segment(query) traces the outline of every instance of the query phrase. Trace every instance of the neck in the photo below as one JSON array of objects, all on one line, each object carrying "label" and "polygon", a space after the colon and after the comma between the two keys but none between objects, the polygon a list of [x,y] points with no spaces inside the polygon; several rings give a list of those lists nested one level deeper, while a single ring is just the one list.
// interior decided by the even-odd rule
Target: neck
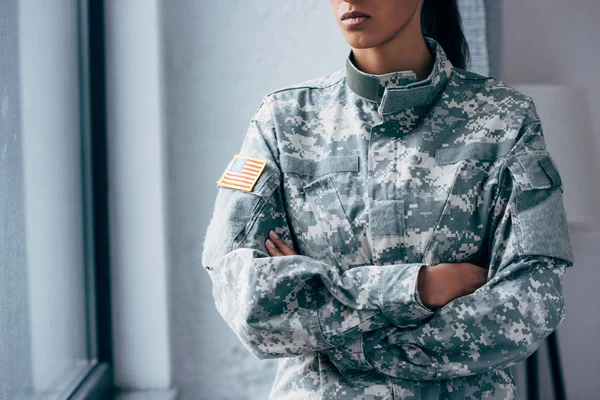
[{"label": "neck", "polygon": [[415,73],[419,81],[427,78],[430,73],[433,66],[434,58],[428,48],[420,31],[410,36],[407,31],[397,36],[393,39],[378,46],[369,48],[359,49],[352,48],[353,61],[356,67],[362,71],[369,74],[384,74],[392,72],[411,70]]}]

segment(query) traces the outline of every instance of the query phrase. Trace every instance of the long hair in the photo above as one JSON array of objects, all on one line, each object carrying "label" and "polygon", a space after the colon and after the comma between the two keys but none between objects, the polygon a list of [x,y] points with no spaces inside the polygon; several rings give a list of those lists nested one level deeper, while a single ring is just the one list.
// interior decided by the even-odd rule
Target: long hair
[{"label": "long hair", "polygon": [[459,68],[466,69],[470,60],[470,54],[468,44],[463,32],[461,18],[457,2],[457,0],[424,0],[421,15],[422,35],[433,38],[439,43],[453,65]]}]

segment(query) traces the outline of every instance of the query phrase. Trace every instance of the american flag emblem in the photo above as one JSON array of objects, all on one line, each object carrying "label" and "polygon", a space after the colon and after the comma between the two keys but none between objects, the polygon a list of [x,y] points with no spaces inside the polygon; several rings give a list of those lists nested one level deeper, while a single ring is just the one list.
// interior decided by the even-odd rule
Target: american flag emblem
[{"label": "american flag emblem", "polygon": [[265,167],[267,161],[239,155],[236,154],[223,175],[217,183],[218,185],[231,188],[239,189],[250,193]]}]

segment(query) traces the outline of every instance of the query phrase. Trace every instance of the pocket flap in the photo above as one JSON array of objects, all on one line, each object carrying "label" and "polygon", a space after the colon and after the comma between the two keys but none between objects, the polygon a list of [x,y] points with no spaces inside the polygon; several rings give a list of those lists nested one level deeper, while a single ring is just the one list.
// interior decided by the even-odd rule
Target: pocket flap
[{"label": "pocket flap", "polygon": [[302,175],[317,177],[333,172],[357,172],[359,169],[359,156],[329,156],[317,161],[309,160],[293,156],[282,154],[280,158],[280,165],[282,172],[291,173]]},{"label": "pocket flap", "polygon": [[525,154],[512,157],[507,161],[507,165],[514,179],[522,190],[545,189],[555,187],[562,187],[562,181],[559,172],[550,155],[546,152],[542,153],[537,153]]},{"label": "pocket flap", "polygon": [[508,140],[498,143],[493,143],[475,142],[461,147],[443,148],[437,149],[435,152],[435,157],[437,165],[445,165],[468,159],[472,159],[488,161],[494,161],[508,153],[515,143],[515,140]]},{"label": "pocket flap", "polygon": [[364,253],[360,242],[345,211],[332,178],[330,177],[325,177],[310,183],[304,188],[304,192],[317,220],[319,225],[312,234],[322,234],[328,242],[332,251],[340,266],[345,270],[352,266],[368,264],[369,262],[368,256]]}]

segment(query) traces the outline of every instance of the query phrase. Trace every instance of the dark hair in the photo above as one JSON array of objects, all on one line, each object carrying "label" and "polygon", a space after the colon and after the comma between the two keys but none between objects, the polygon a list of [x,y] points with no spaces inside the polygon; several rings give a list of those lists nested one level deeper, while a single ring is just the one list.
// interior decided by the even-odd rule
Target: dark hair
[{"label": "dark hair", "polygon": [[466,69],[470,60],[469,48],[462,29],[462,23],[458,6],[457,0],[425,0],[422,7],[421,20],[422,30],[423,36],[431,37],[439,43],[453,65],[459,68]]}]

